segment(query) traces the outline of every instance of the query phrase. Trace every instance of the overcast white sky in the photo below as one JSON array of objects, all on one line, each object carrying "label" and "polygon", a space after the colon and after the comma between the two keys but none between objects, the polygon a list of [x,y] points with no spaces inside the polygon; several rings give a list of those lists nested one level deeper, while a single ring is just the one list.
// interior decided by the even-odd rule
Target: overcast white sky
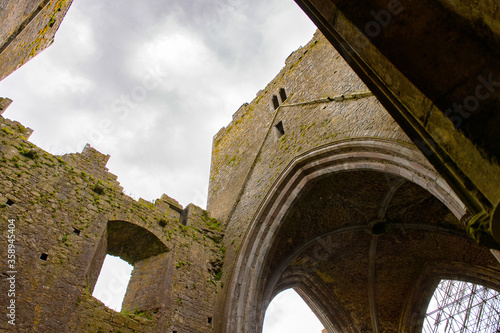
[{"label": "overcast white sky", "polygon": [[121,0],[75,0],[60,28],[53,45],[0,83],[0,96],[12,98],[14,102],[3,116],[20,121],[35,130],[30,141],[54,154],[80,152],[87,142],[100,151],[111,156],[108,166],[129,194],[152,201],[165,192],[185,206],[191,202],[205,208],[208,185],[212,139],[219,129],[229,123],[232,115],[243,103],[251,101],[279,71],[289,53],[311,40],[315,27],[293,0],[151,0],[143,1]]},{"label": "overcast white sky", "polygon": [[[243,103],[248,102],[278,73],[290,53],[311,39],[315,28],[293,0],[105,0],[75,0],[60,28],[53,45],[0,83],[0,97],[9,97],[15,101],[3,115],[7,118],[16,120],[35,130],[29,141],[54,154],[81,152],[86,142],[111,157],[107,167],[116,175],[127,194],[153,201],[165,192],[185,206],[191,202],[206,207],[212,139],[219,129],[229,123],[232,115]],[[275,302],[289,307],[268,312],[265,333],[320,332],[320,325],[302,317],[305,312],[296,296],[285,295],[285,300]],[[292,320],[297,319],[308,326],[302,326]],[[281,321],[292,326],[280,326]],[[284,312],[291,316],[285,320]]]}]

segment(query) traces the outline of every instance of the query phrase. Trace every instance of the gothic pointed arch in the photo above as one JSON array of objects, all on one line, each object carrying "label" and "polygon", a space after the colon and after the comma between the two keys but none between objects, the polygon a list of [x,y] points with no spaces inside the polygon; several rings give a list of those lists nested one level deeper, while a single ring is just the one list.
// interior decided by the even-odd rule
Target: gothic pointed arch
[{"label": "gothic pointed arch", "polygon": [[[394,293],[408,293],[415,280],[411,277],[419,272],[425,264],[439,259],[450,260],[456,259],[448,249],[455,246],[465,262],[469,263],[475,260],[478,265],[495,265],[496,261],[485,248],[480,247],[468,238],[460,220],[466,213],[464,206],[447,184],[412,145],[388,139],[372,138],[361,138],[337,142],[317,148],[298,157],[289,165],[267,194],[251,222],[247,236],[241,247],[231,279],[225,310],[225,332],[260,332],[265,309],[274,295],[285,287],[295,287],[326,326],[333,332],[371,330],[375,332],[396,331],[399,318],[389,315],[395,311],[399,317],[399,302],[393,302]],[[410,274],[398,274],[398,268],[414,264]],[[313,289],[308,281],[317,281],[322,280]],[[331,295],[328,300],[318,295]]]}]

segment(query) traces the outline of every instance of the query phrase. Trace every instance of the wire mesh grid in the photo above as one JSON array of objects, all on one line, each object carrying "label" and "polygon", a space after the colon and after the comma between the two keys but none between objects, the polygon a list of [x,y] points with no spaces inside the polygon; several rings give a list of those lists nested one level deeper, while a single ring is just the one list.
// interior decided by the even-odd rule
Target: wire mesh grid
[{"label": "wire mesh grid", "polygon": [[453,333],[457,332],[464,333],[475,332],[496,333],[500,333],[500,292],[480,285],[462,281],[450,280],[442,280],[437,287],[429,304],[426,315],[422,331],[425,333]]}]

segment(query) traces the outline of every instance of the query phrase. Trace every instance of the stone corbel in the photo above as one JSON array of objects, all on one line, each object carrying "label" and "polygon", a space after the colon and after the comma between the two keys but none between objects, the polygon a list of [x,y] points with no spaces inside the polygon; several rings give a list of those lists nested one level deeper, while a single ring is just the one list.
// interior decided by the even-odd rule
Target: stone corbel
[{"label": "stone corbel", "polygon": [[492,211],[490,221],[490,226],[491,234],[494,239],[497,243],[500,243],[500,210],[499,206],[500,204],[500,200],[495,206],[493,210]]},{"label": "stone corbel", "polygon": [[467,225],[467,233],[479,244],[483,246],[487,247],[491,249],[500,250],[500,209],[498,208],[499,204],[497,203],[491,213],[490,215],[487,211],[483,211],[473,216],[470,220]]}]

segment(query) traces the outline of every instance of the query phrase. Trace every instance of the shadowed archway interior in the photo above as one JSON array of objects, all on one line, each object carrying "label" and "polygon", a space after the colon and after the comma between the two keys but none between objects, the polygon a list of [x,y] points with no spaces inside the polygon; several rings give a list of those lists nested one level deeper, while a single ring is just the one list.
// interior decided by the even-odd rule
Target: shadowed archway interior
[{"label": "shadowed archway interior", "polygon": [[[479,266],[500,269],[499,265],[487,249],[480,247],[465,237],[464,226],[445,205],[420,186],[401,178],[374,171],[355,171],[334,173],[317,178],[304,187],[298,197],[285,215],[268,252],[260,285],[264,303],[283,289],[294,287],[310,306],[330,332],[396,332],[402,323],[403,312],[420,276],[428,265],[437,265],[441,262],[461,262],[461,270]],[[423,304],[424,309],[417,309],[409,316],[421,326],[427,304]],[[434,288],[430,287],[422,292],[432,293]],[[458,270],[455,266],[448,269],[448,273]]]}]

